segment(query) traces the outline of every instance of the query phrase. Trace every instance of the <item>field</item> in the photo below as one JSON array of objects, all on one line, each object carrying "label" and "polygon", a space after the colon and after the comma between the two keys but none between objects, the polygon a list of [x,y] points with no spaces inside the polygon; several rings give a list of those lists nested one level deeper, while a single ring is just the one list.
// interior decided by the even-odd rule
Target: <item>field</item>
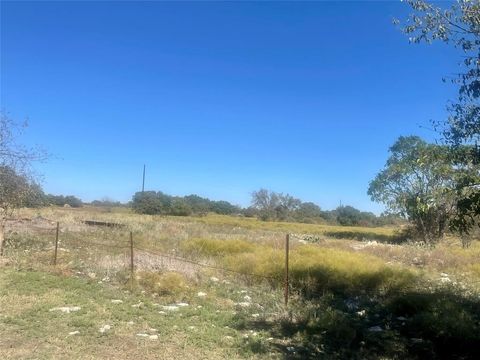
[{"label": "field", "polygon": [[[23,210],[7,223],[7,242],[0,268],[0,359],[83,359],[106,358],[116,359],[163,358],[186,359],[266,358],[283,359],[472,359],[480,356],[480,242],[475,241],[465,250],[458,239],[451,237],[433,248],[410,244],[396,244],[399,228],[362,228],[292,223],[264,222],[248,218],[213,215],[202,217],[168,217],[135,215],[124,209],[83,208],[82,209],[51,208]],[[285,236],[291,233],[289,257],[289,304],[284,305]],[[57,264],[52,266],[56,223],[60,224]],[[85,219],[122,224],[118,227],[88,226]],[[135,274],[132,278],[130,232],[132,232]]]}]

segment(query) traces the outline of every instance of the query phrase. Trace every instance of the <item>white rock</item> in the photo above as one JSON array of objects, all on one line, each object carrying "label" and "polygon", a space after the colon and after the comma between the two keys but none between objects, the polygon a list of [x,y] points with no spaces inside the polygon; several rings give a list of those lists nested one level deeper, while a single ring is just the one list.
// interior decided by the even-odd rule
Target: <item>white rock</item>
[{"label": "white rock", "polygon": [[116,304],[121,304],[124,302],[121,300],[117,299],[113,299],[112,298],[111,303]]},{"label": "white rock", "polygon": [[72,336],[80,334],[80,331],[77,330],[77,331],[68,332],[70,333],[67,335]]},{"label": "white rock", "polygon": [[186,307],[190,305],[187,303],[180,302],[180,303],[175,304],[179,307]]},{"label": "white rock", "polygon": [[172,305],[168,305],[166,306],[162,306],[163,310],[170,311],[178,311],[179,307],[177,306]]},{"label": "white rock", "polygon": [[449,283],[453,281],[449,278],[447,277],[443,277],[439,280],[443,283]]},{"label": "white rock", "polygon": [[160,311],[157,313],[164,315],[168,314],[164,311]]},{"label": "white rock", "polygon": [[110,330],[111,329],[111,325],[106,324],[108,325],[103,325],[99,330],[100,333],[104,333]]},{"label": "white rock", "polygon": [[357,315],[361,317],[364,317],[366,314],[366,310],[362,310],[355,313],[357,314]]},{"label": "white rock", "polygon": [[149,337],[149,334],[143,333],[137,333],[136,336],[141,337],[145,337],[143,338]]},{"label": "white rock", "polygon": [[449,275],[445,273],[440,273],[440,276],[443,277],[449,277]]},{"label": "white rock", "polygon": [[152,332],[158,332],[158,330],[154,328],[150,328],[149,331]]},{"label": "white rock", "polygon": [[213,276],[211,278],[210,276],[210,281],[215,282],[213,283],[219,282],[219,279]]},{"label": "white rock", "polygon": [[250,307],[252,305],[248,302],[239,302],[241,303],[236,303],[236,305],[237,305],[244,308],[246,307]]},{"label": "white rock", "polygon": [[143,302],[140,302],[137,304],[132,305],[132,308],[139,308],[143,306],[144,305]]},{"label": "white rock", "polygon": [[244,299],[246,302],[251,302],[251,300],[252,300],[250,296],[246,295],[245,294]]},{"label": "white rock", "polygon": [[59,307],[53,308],[49,310],[50,312],[55,311],[60,311],[64,313],[67,313],[79,311],[81,308],[77,306],[72,306],[74,307]]},{"label": "white rock", "polygon": [[373,332],[381,332],[384,330],[379,326],[374,326],[369,328],[368,327],[368,331]]},{"label": "white rock", "polygon": [[408,319],[406,317],[400,316],[396,318],[397,320],[401,321],[405,321]]},{"label": "white rock", "polygon": [[134,322],[133,321],[129,321],[128,323],[127,321],[127,325],[134,325]]},{"label": "white rock", "polygon": [[154,334],[156,335],[151,335],[149,336],[149,340],[158,340],[158,335]]},{"label": "white rock", "polygon": [[198,292],[197,295],[199,297],[206,297],[207,295],[207,293],[203,292]]},{"label": "white rock", "polygon": [[255,314],[250,315],[254,318],[257,318],[261,315],[257,313]]}]

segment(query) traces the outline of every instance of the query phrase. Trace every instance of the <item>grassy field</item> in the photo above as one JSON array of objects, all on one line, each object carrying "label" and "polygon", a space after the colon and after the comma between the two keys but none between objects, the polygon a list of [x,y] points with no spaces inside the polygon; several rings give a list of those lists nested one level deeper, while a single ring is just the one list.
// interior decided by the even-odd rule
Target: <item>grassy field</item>
[{"label": "grassy field", "polygon": [[[388,243],[396,240],[397,228],[364,228],[292,223],[262,222],[255,219],[212,215],[201,217],[168,217],[135,215],[124,209],[83,208],[79,209],[47,208],[36,210],[23,210],[7,224],[6,256],[0,265],[0,357],[13,359],[36,358],[92,359],[97,358],[133,359],[144,358],[207,359],[223,358],[362,359],[471,359],[480,357],[480,242],[474,241],[469,249],[463,249],[458,239],[448,238],[433,249],[411,244],[400,245]],[[291,233],[290,264],[290,302],[286,308],[283,299],[284,245],[286,232]],[[53,244],[57,220],[61,228],[57,266],[52,266]],[[91,227],[84,224],[84,220],[108,221],[126,225],[118,228]],[[130,275],[130,230],[134,238],[135,278]],[[77,311],[62,313],[60,307],[78,307]]]}]

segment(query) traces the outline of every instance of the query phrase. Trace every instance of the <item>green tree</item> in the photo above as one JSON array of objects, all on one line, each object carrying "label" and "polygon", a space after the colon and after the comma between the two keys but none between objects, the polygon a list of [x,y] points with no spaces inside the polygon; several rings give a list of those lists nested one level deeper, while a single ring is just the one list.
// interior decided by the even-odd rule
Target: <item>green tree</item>
[{"label": "green tree", "polygon": [[434,243],[444,236],[449,220],[455,213],[455,197],[452,189],[455,185],[456,170],[447,147],[434,144],[428,144],[420,138],[415,136],[400,137],[390,149],[391,154],[384,169],[371,181],[368,192],[373,201],[384,203],[390,212],[398,214],[406,218],[413,224],[415,229],[422,240],[427,243]]},{"label": "green tree", "polygon": [[[480,163],[480,151],[477,145],[480,139],[480,2],[476,0],[461,0],[437,4],[423,0],[406,0],[413,11],[408,18],[404,21],[402,30],[409,36],[411,42],[416,43],[439,41],[443,42],[459,50],[460,68],[458,75],[450,80],[458,85],[458,98],[448,106],[450,117],[443,123],[436,123],[437,127],[443,134],[445,139],[451,146],[452,152],[456,153],[457,163],[461,171],[457,177],[458,181],[455,187],[457,200],[457,213],[450,223],[453,229],[458,230],[462,233],[468,233],[480,217],[480,172],[464,171],[465,167]],[[465,147],[461,145],[474,145]]]},{"label": "green tree", "polygon": [[155,191],[146,191],[144,192],[138,192],[133,196],[132,203],[132,208],[136,213],[145,214],[151,215],[160,214],[165,211],[165,206],[161,199]]}]

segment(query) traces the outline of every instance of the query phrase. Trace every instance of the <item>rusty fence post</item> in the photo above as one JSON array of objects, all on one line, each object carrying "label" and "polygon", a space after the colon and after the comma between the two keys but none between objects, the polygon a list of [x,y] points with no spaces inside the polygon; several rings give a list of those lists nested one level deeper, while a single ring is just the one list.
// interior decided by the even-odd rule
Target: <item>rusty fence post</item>
[{"label": "rusty fence post", "polygon": [[58,243],[59,237],[59,222],[57,222],[56,232],[55,241],[54,258],[53,265],[56,266],[57,262]]},{"label": "rusty fence post", "polygon": [[130,231],[130,261],[131,279],[133,285],[134,277],[134,257],[133,238],[133,233],[134,232]]},{"label": "rusty fence post", "polygon": [[284,291],[285,306],[289,305],[288,304],[289,296],[289,246],[290,234],[286,234],[285,251],[285,293]]}]

